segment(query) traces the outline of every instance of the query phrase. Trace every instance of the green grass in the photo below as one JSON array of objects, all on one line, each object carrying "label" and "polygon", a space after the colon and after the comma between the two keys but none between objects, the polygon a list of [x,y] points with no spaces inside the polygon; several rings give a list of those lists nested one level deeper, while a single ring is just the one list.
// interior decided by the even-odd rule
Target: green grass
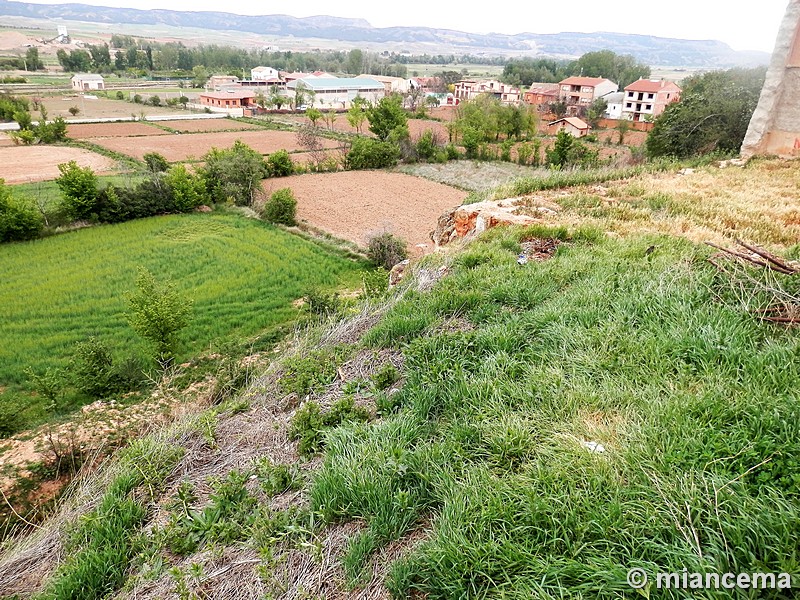
[{"label": "green grass", "polygon": [[[62,194],[56,182],[53,180],[39,182],[20,184],[9,186],[13,194],[17,197],[24,197],[32,199],[44,206],[47,212],[51,212],[57,208],[63,198]],[[102,189],[107,185],[112,184],[117,186],[124,187],[136,184],[143,179],[142,175],[127,173],[128,174],[110,175],[98,175],[98,188]]]},{"label": "green grass", "polygon": [[[427,539],[393,565],[387,584],[396,598],[637,598],[625,580],[627,569],[640,566],[652,576],[659,572],[799,572],[796,531],[800,528],[800,478],[799,331],[765,325],[728,300],[728,284],[706,260],[707,248],[664,235],[612,240],[590,230],[573,233],[536,227],[493,229],[457,256],[450,275],[428,293],[409,292],[366,336],[367,345],[403,349],[405,383],[399,395],[397,412],[371,424],[348,424],[326,434],[324,464],[311,486],[311,506],[329,521],[365,520],[369,528],[351,540],[342,563],[351,584],[357,585],[374,550],[427,522]],[[553,259],[520,267],[515,260],[521,240],[550,235],[564,240]],[[605,453],[589,452],[586,442],[602,443]],[[721,598],[716,590],[691,597]],[[459,318],[464,327],[439,327]],[[788,598],[770,590],[759,597]]]},{"label": "green grass", "polygon": [[45,418],[43,400],[29,394],[31,384],[24,372],[27,367],[40,374],[49,368],[65,367],[76,343],[93,335],[107,343],[118,358],[147,351],[127,324],[125,293],[134,290],[137,266],[147,267],[158,279],[171,278],[178,291],[195,300],[190,326],[182,333],[179,360],[191,357],[224,340],[241,340],[295,320],[301,312],[290,304],[312,288],[359,287],[362,266],[312,242],[287,233],[259,221],[231,214],[216,213],[158,217],[114,225],[93,227],[32,242],[2,245],[0,255],[4,273],[0,289],[0,386],[8,387],[0,396],[0,402],[23,409],[25,420],[32,423]]}]

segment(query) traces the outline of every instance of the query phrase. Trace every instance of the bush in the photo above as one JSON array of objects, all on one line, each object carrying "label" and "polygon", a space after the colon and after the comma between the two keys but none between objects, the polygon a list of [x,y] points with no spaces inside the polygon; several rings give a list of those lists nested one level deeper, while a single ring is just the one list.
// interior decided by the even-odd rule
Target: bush
[{"label": "bush", "polygon": [[142,100],[142,96],[138,94],[135,94],[133,98],[133,102],[139,104],[141,104],[143,99]]},{"label": "bush", "polygon": [[125,96],[123,92],[121,91],[117,91],[115,96],[117,100],[124,100],[125,98]]},{"label": "bush", "polygon": [[273,193],[265,204],[262,213],[262,217],[269,222],[291,226],[296,224],[296,212],[297,202],[290,188],[283,188]]},{"label": "bush", "polygon": [[242,142],[237,140],[231,148],[223,150],[214,148],[203,157],[205,164],[199,171],[211,200],[217,202],[230,201],[238,205],[251,206],[256,194],[260,189],[260,181],[266,174],[267,168],[262,156],[257,152]]},{"label": "bush", "polygon": [[115,380],[113,359],[107,346],[101,341],[95,338],[90,338],[86,341],[76,345],[69,371],[74,386],[81,392],[93,398],[104,398],[118,389]]},{"label": "bush", "polygon": [[80,113],[80,108],[77,106],[73,106],[69,108],[68,111],[72,116],[75,116]]},{"label": "bush", "polygon": [[72,219],[91,219],[96,217],[99,208],[98,203],[97,177],[89,167],[81,168],[74,160],[57,166],[61,174],[55,181],[62,193],[64,206]]},{"label": "bush", "polygon": [[279,150],[269,155],[266,161],[266,169],[268,177],[282,177],[291,175],[294,171],[294,165],[287,151],[285,150]]},{"label": "bush", "polygon": [[160,96],[156,95],[152,95],[149,100],[148,103],[156,107],[161,105],[161,100]]},{"label": "bush", "polygon": [[400,155],[400,149],[397,143],[366,138],[359,137],[354,140],[350,149],[345,158],[345,168],[353,170],[366,169],[376,169],[389,167],[397,165]]},{"label": "bush", "polygon": [[431,160],[435,156],[438,147],[433,132],[430,130],[426,130],[419,138],[416,145],[416,151],[419,158],[425,160]]},{"label": "bush", "polygon": [[2,179],[0,179],[0,242],[18,241],[36,238],[40,235],[44,224],[42,215],[29,203],[15,199],[12,195],[10,190],[6,187]]},{"label": "bush", "polygon": [[371,237],[368,243],[367,252],[368,258],[377,266],[390,270],[393,266],[406,259],[408,255],[406,242],[387,232]]},{"label": "bush", "polygon": [[206,192],[205,185],[201,178],[190,173],[184,165],[175,165],[168,170],[163,176],[163,182],[171,193],[174,210],[181,212],[189,212],[204,203],[206,199]]},{"label": "bush", "polygon": [[325,316],[333,314],[337,312],[341,306],[341,301],[338,293],[334,292],[325,292],[317,288],[308,291],[303,297],[307,310],[312,314],[320,316]]},{"label": "bush", "polygon": [[158,173],[167,171],[169,168],[169,163],[164,156],[156,152],[151,152],[143,154],[143,159],[148,169],[153,173]]}]

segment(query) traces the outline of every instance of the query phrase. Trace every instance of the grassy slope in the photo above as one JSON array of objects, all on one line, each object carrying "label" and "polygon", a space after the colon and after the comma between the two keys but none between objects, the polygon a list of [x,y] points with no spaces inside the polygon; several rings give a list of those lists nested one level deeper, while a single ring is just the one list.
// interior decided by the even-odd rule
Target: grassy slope
[{"label": "grassy slope", "polygon": [[[798,571],[796,532],[800,524],[800,407],[797,403],[800,343],[797,332],[767,327],[714,297],[721,288],[715,270],[702,260],[705,251],[675,238],[647,237],[626,240],[576,241],[562,246],[553,260],[520,268],[515,261],[521,230],[494,231],[458,257],[455,272],[428,294],[411,294],[368,334],[367,343],[403,347],[407,372],[399,413],[371,426],[340,429],[331,437],[324,467],[312,487],[313,506],[335,519],[364,518],[371,526],[345,560],[357,564],[372,549],[431,519],[430,537],[393,568],[388,587],[400,598],[416,590],[431,598],[500,598],[617,597],[626,590],[625,570],[639,565],[651,573],[676,570],[727,572]],[[601,442],[607,452],[592,454],[580,442]],[[438,326],[458,318],[462,331]]]},{"label": "grassy slope", "polygon": [[39,373],[50,367],[62,367],[69,359],[73,344],[93,335],[107,342],[116,353],[126,353],[141,344],[126,322],[124,294],[134,288],[137,267],[145,266],[160,279],[171,278],[179,291],[194,299],[193,319],[182,337],[181,357],[191,356],[208,348],[211,342],[232,338],[244,338],[296,318],[298,311],[290,304],[312,286],[334,287],[357,284],[359,265],[332,255],[323,248],[258,221],[228,214],[193,215],[159,217],[81,230],[28,243],[8,244],[0,248],[0,259],[5,273],[0,289],[0,375],[0,385],[18,389],[27,387],[24,371],[28,366]]},{"label": "grassy slope", "polygon": [[[493,229],[456,255],[447,276],[427,292],[411,291],[354,345],[370,349],[395,348],[404,354],[402,390],[393,396],[375,395],[382,417],[367,424],[345,424],[327,432],[322,464],[305,485],[312,525],[268,508],[270,501],[228,508],[212,531],[235,531],[227,541],[205,533],[199,551],[182,559],[166,551],[164,536],[183,539],[172,523],[142,539],[149,558],[131,572],[135,581],[158,579],[147,599],[177,588],[164,571],[170,564],[220,566],[212,557],[243,549],[263,561],[254,567],[269,592],[285,598],[315,593],[288,580],[286,596],[276,582],[302,547],[317,562],[342,548],[329,546],[321,523],[359,522],[341,556],[341,577],[357,589],[368,580],[375,550],[409,534],[421,541],[391,566],[386,585],[396,598],[636,598],[624,580],[628,569],[641,566],[651,575],[662,571],[799,572],[797,533],[800,528],[800,415],[797,386],[800,375],[800,333],[764,324],[743,309],[726,279],[705,260],[711,250],[690,240],[652,232],[680,230],[692,238],[707,231],[716,235],[744,220],[757,226],[747,230],[758,243],[797,244],[800,236],[792,226],[779,232],[760,225],[791,209],[792,201],[764,205],[759,196],[778,184],[770,162],[748,171],[702,173],[714,185],[693,190],[682,179],[659,176],[613,186],[608,198],[570,204],[556,219],[572,223],[584,218],[595,227]],[[563,239],[554,258],[520,267],[516,262],[520,242],[534,235]],[[336,379],[332,353],[304,356],[311,374],[328,370]],[[252,419],[292,404],[265,387],[266,411],[256,403]],[[730,592],[665,593],[653,589],[650,598],[730,598]],[[320,570],[318,579],[341,593],[337,572]],[[57,585],[76,581],[80,570],[68,562]],[[223,578],[195,585],[210,595]],[[253,467],[242,466],[237,495]],[[602,443],[604,453],[589,452],[584,442]],[[178,476],[206,482],[207,476],[183,471]],[[765,592],[758,597],[787,599],[791,595]],[[211,496],[211,509],[222,507],[219,493]],[[704,211],[691,194],[708,200]],[[563,198],[586,198],[586,189]],[[598,227],[628,235],[604,235]],[[792,184],[795,168],[783,183]]]}]

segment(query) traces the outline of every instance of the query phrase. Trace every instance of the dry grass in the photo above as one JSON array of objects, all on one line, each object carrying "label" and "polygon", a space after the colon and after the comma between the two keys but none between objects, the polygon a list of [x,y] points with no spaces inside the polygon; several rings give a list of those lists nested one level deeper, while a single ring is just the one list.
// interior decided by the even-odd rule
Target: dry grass
[{"label": "dry grass", "polygon": [[759,160],[742,167],[721,168],[712,166],[686,171],[682,174],[666,173],[642,176],[624,181],[532,194],[521,199],[521,212],[529,212],[539,206],[560,207],[555,213],[540,211],[542,222],[551,225],[595,227],[613,235],[628,235],[642,233],[661,233],[687,238],[696,243],[711,241],[724,245],[738,238],[777,249],[789,247],[800,242],[800,161]]}]

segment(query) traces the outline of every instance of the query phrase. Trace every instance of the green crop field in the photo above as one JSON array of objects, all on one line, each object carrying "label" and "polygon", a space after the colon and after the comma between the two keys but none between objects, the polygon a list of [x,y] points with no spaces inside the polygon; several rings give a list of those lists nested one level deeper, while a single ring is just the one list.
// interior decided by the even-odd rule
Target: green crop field
[{"label": "green crop field", "polygon": [[67,365],[75,344],[94,336],[108,344],[116,356],[123,358],[133,353],[146,354],[146,348],[127,323],[125,293],[134,289],[138,266],[146,267],[160,280],[171,279],[178,290],[195,301],[190,326],[182,333],[178,359],[197,355],[219,340],[245,338],[294,320],[300,312],[291,303],[312,288],[357,287],[362,265],[339,256],[318,245],[261,222],[232,214],[215,213],[157,217],[115,225],[94,227],[36,241],[0,246],[2,273],[0,289],[0,405],[26,407],[23,419],[26,424],[44,419],[43,403],[31,394],[27,367],[38,373]]}]

